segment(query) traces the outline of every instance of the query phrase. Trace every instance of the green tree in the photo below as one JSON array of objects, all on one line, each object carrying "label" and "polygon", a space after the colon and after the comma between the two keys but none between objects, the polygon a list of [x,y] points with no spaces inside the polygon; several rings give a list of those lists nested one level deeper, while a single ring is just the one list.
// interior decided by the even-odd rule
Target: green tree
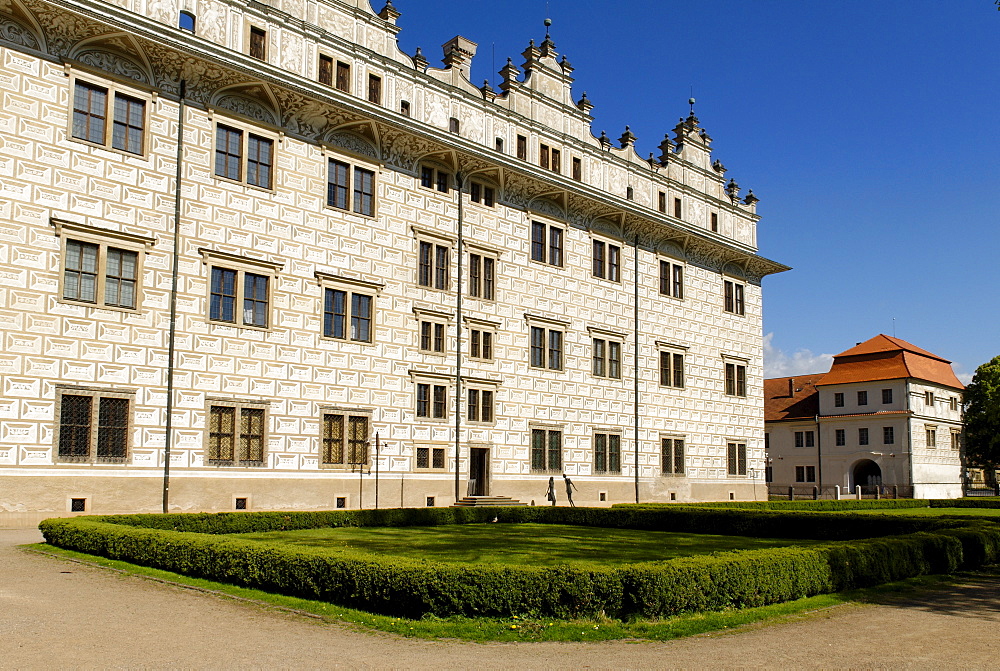
[{"label": "green tree", "polygon": [[1000,463],[1000,355],[978,367],[970,384],[965,389],[965,406],[966,454],[969,461],[987,469],[989,475]]}]

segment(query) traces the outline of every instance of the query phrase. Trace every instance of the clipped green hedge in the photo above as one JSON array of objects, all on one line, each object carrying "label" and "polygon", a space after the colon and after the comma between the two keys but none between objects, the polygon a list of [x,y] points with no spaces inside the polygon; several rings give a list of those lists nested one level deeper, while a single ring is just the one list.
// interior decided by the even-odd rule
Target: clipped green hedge
[{"label": "clipped green hedge", "polygon": [[853,499],[823,500],[769,501],[733,501],[694,503],[626,503],[614,504],[613,507],[631,507],[650,508],[683,507],[736,509],[787,511],[791,510],[814,511],[837,511],[860,510],[927,508],[931,502],[923,499]]},{"label": "clipped green hedge", "polygon": [[960,499],[937,499],[929,500],[930,507],[935,508],[984,508],[993,509],[1000,508],[1000,497],[969,497]]},{"label": "clipped green hedge", "polygon": [[[139,515],[50,519],[40,525],[47,542],[60,547],[189,575],[398,616],[415,617],[426,615],[506,616],[528,613],[557,617],[596,615],[659,617],[690,611],[764,605],[816,594],[994,562],[1000,557],[1000,527],[989,522],[852,515],[738,510],[565,508],[531,507],[476,509],[447,508],[301,513],[250,513]],[[822,545],[722,553],[616,567],[520,566],[431,562],[228,538],[228,533],[339,526],[400,526],[486,522],[495,517],[505,523],[532,522],[770,536],[855,539]],[[816,535],[803,535],[810,525]],[[863,533],[882,537],[858,538]]]}]

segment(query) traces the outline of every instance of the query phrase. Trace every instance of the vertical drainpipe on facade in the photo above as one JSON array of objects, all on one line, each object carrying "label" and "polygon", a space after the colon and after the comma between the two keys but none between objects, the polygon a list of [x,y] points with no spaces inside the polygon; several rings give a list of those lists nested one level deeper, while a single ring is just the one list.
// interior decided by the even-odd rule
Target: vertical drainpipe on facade
[{"label": "vertical drainpipe on facade", "polygon": [[822,495],[823,484],[822,471],[821,431],[820,424],[820,415],[817,414],[814,418],[816,425],[816,437],[817,459],[817,485],[819,494]]},{"label": "vertical drainpipe on facade", "polygon": [[[458,198],[457,221],[457,251],[456,312],[456,362],[455,395],[455,469],[454,493],[456,504],[460,498],[460,440],[462,404],[462,379],[461,375],[462,355],[461,343],[463,310],[462,295],[463,243],[463,191],[464,185],[461,173],[457,171],[455,176]],[[471,452],[470,454],[470,468],[471,466]]]},{"label": "vertical drainpipe on facade", "polygon": [[640,359],[639,344],[639,254],[638,233],[636,233],[634,240],[634,317],[633,323],[634,329],[634,375],[634,461],[634,473],[635,503],[639,504],[639,423],[640,419],[639,408],[639,363]]},{"label": "vertical drainpipe on facade", "polygon": [[186,82],[180,80],[179,97],[176,162],[173,244],[168,345],[167,379],[163,483],[162,512],[166,514],[169,510],[169,473],[172,439],[172,415],[174,407],[174,371],[177,305],[180,247],[180,237],[182,169]]},{"label": "vertical drainpipe on facade", "polygon": [[915,497],[916,493],[915,490],[913,469],[912,426],[911,418],[912,418],[911,408],[910,385],[910,381],[908,378],[905,383],[906,413],[906,442],[909,479],[911,490],[911,497]]}]

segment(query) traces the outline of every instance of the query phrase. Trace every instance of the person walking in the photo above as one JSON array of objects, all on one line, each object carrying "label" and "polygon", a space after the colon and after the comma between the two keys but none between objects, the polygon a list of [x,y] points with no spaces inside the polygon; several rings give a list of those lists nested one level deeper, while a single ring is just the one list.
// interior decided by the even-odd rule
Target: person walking
[{"label": "person walking", "polygon": [[552,506],[556,506],[556,493],[554,483],[554,476],[549,478],[547,493],[546,491],[546,499],[550,501]]},{"label": "person walking", "polygon": [[563,476],[565,482],[568,501],[572,507],[576,507],[572,497],[573,495],[573,490],[577,489],[570,478],[564,473]]}]

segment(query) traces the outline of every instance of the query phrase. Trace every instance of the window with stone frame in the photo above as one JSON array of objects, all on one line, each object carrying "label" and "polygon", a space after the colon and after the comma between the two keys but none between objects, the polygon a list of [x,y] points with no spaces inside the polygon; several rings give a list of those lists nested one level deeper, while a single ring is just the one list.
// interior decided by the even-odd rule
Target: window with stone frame
[{"label": "window with stone frame", "polygon": [[199,250],[208,269],[209,288],[208,303],[208,319],[212,322],[249,328],[270,329],[273,286],[282,265],[202,248]]},{"label": "window with stone frame", "polygon": [[593,469],[595,474],[621,474],[621,434],[617,432],[598,431],[593,434]]},{"label": "window with stone frame", "polygon": [[452,245],[451,241],[439,238],[427,237],[417,238],[417,284],[422,287],[447,291],[450,287],[450,266]]},{"label": "window with stone frame", "polygon": [[322,288],[323,337],[362,343],[374,343],[374,335],[377,297],[384,285],[357,279],[318,272],[314,273]]},{"label": "window with stone frame", "polygon": [[332,208],[349,211],[369,217],[375,216],[375,171],[358,165],[353,165],[345,161],[334,158],[330,158],[328,162],[327,185],[327,206]]},{"label": "window with stone frame", "polygon": [[564,229],[561,227],[537,221],[531,221],[531,260],[559,267],[563,266]]},{"label": "window with stone frame", "polygon": [[747,475],[747,451],[746,444],[741,442],[727,442],[727,474],[730,476],[743,476]]},{"label": "window with stone frame", "polygon": [[467,290],[470,297],[493,302],[496,298],[496,282],[498,262],[497,253],[477,248],[473,248],[469,253],[468,260],[468,279]]},{"label": "window with stone frame", "polygon": [[265,30],[257,27],[250,27],[249,38],[249,55],[253,58],[261,60],[266,60],[267,42],[267,34]]},{"label": "window with stone frame", "polygon": [[932,425],[926,425],[925,430],[926,448],[933,449],[937,447],[937,427]]},{"label": "window with stone frame", "polygon": [[522,135],[517,135],[516,140],[516,158],[523,160],[527,160],[527,138]]},{"label": "window with stone frame", "polygon": [[323,467],[360,468],[369,463],[371,416],[367,411],[347,410],[330,408],[322,410],[322,430],[321,463]]},{"label": "window with stone frame", "polygon": [[684,299],[684,267],[682,264],[665,260],[660,260],[659,269],[659,294],[679,299]]},{"label": "window with stone frame", "polygon": [[685,388],[685,374],[684,370],[685,358],[685,351],[678,349],[662,349],[659,353],[659,385],[663,387]]},{"label": "window with stone frame", "polygon": [[622,379],[622,340],[602,335],[598,335],[592,338],[592,374],[596,377],[603,377],[613,379]]},{"label": "window with stone frame", "polygon": [[467,408],[466,419],[470,422],[482,424],[493,424],[496,416],[496,387],[473,383],[469,383],[466,387]]},{"label": "window with stone frame", "polygon": [[240,126],[232,122],[218,122],[215,128],[215,158],[214,173],[216,177],[270,190],[273,185],[273,175],[275,138]]},{"label": "window with stone frame", "polygon": [[468,188],[470,202],[481,204],[487,207],[494,207],[496,190],[494,186],[478,181],[470,180]]},{"label": "window with stone frame", "polygon": [[329,86],[333,86],[334,80],[334,60],[330,55],[319,54],[317,80],[322,84]]},{"label": "window with stone frame", "polygon": [[263,402],[220,400],[209,399],[207,437],[207,464],[218,466],[261,467],[266,465],[267,415],[267,404]]},{"label": "window with stone frame", "polygon": [[449,394],[451,382],[443,376],[435,375],[419,375],[414,377],[415,391],[415,404],[414,408],[415,416],[420,419],[445,420],[450,416],[449,407]]},{"label": "window with stone frame", "polygon": [[724,280],[724,311],[730,313],[737,315],[745,315],[745,300],[744,285],[738,282],[729,280]]},{"label": "window with stone frame", "polygon": [[796,431],[794,434],[794,444],[796,448],[810,448],[815,446],[815,431]]},{"label": "window with stone frame", "polygon": [[143,259],[146,253],[155,243],[155,239],[54,219],[52,223],[61,242],[61,301],[122,310],[137,310],[140,303]]},{"label": "window with stone frame", "polygon": [[605,279],[616,282],[620,282],[621,260],[621,246],[601,240],[592,240],[592,273],[594,277]]},{"label": "window with stone frame", "polygon": [[121,464],[129,462],[130,454],[135,392],[119,390],[100,390],[84,387],[56,386],[56,431],[55,438],[57,462],[84,463],[106,463]]},{"label": "window with stone frame", "polygon": [[531,427],[531,444],[530,448],[531,468],[532,472],[553,473],[562,473],[562,450],[563,432],[561,428],[543,427]]},{"label": "window with stone frame", "polygon": [[812,465],[805,466],[795,466],[795,478],[797,483],[809,483],[816,482],[816,467]]},{"label": "window with stone frame", "polygon": [[130,154],[142,156],[146,153],[147,113],[149,99],[148,95],[96,77],[84,79],[82,75],[73,78],[73,95],[70,136],[74,139]]},{"label": "window with stone frame", "polygon": [[543,323],[529,326],[530,336],[529,363],[532,368],[545,369],[556,371],[564,370],[564,352],[565,332],[563,328],[549,325]]},{"label": "window with stone frame", "polygon": [[336,66],[334,85],[335,88],[341,91],[349,93],[351,92],[351,68],[350,64],[341,61],[337,61]]},{"label": "window with stone frame", "polygon": [[727,396],[747,397],[746,374],[746,365],[741,363],[725,362],[725,392]]},{"label": "window with stone frame", "polygon": [[681,437],[661,437],[661,475],[683,475],[685,472],[685,438]]},{"label": "window with stone frame", "polygon": [[415,445],[415,470],[436,470],[441,471],[446,470],[448,465],[447,454],[447,446],[439,445],[419,443]]},{"label": "window with stone frame", "polygon": [[382,79],[380,76],[370,73],[368,77],[368,93],[367,98],[369,102],[380,105],[382,100]]},{"label": "window with stone frame", "polygon": [[451,173],[441,168],[425,164],[420,166],[419,181],[421,187],[447,194],[450,190],[451,180]]},{"label": "window with stone frame", "polygon": [[486,361],[492,361],[494,358],[494,345],[496,330],[496,326],[490,323],[468,319],[469,343],[469,354],[470,358]]}]

